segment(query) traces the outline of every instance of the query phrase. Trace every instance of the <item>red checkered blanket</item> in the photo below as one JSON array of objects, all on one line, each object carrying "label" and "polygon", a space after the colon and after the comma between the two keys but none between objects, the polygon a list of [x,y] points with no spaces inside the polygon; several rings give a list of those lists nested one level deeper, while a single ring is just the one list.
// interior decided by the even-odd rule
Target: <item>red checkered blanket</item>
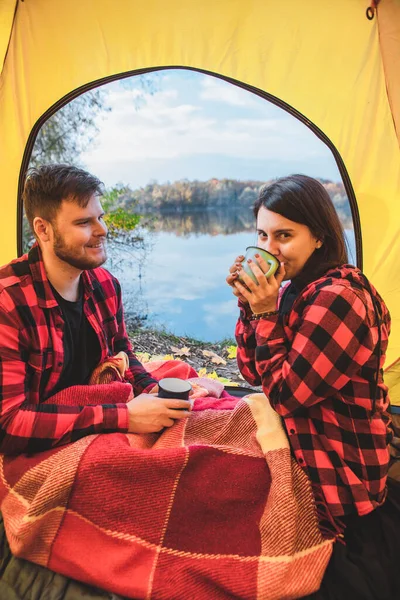
[{"label": "red checkered blanket", "polygon": [[[74,443],[32,456],[0,457],[0,503],[12,553],[67,576],[134,599],[279,599],[300,598],[318,589],[331,554],[333,541],[323,539],[317,524],[316,511],[309,481],[291,456],[288,442],[278,417],[262,393],[239,399],[223,395],[219,397],[197,397],[191,416],[159,434],[143,435],[117,433],[88,436]],[[175,363],[171,372],[165,364],[156,375],[188,375],[187,366],[180,368]],[[126,384],[110,383],[101,387],[108,390],[104,402],[112,395],[113,386]]]}]

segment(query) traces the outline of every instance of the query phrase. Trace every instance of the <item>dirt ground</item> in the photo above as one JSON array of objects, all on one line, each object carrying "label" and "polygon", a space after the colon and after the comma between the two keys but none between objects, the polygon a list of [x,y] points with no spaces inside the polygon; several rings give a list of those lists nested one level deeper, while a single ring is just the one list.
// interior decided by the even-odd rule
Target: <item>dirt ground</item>
[{"label": "dirt ground", "polygon": [[128,332],[134,348],[135,353],[139,354],[139,358],[145,363],[148,359],[173,358],[182,360],[190,364],[199,374],[214,377],[216,376],[226,384],[231,383],[247,387],[251,387],[242,377],[239,372],[235,355],[236,346],[234,340],[225,340],[219,343],[208,343],[183,337],[179,337],[166,333],[144,328],[139,328]]}]

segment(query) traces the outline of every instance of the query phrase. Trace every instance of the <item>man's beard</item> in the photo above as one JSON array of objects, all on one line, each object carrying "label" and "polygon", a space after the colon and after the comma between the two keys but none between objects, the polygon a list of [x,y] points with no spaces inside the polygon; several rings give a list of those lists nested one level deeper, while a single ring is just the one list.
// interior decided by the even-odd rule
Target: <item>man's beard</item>
[{"label": "man's beard", "polygon": [[78,253],[73,246],[69,246],[65,243],[63,238],[55,228],[54,231],[54,242],[53,249],[56,256],[61,260],[77,269],[82,270],[94,269],[102,265],[107,259],[105,248],[103,245],[104,252],[104,256],[97,259],[83,256]]}]

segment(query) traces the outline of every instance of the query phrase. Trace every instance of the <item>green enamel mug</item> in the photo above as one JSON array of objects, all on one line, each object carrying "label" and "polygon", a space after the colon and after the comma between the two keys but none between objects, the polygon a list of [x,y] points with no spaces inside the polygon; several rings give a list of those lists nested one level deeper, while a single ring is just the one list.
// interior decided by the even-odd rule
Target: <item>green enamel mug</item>
[{"label": "green enamel mug", "polygon": [[[258,265],[258,261],[255,257],[255,254],[259,254],[261,258],[263,258],[269,266],[269,268],[265,275],[267,278],[273,275],[277,270],[280,264],[276,257],[267,251],[259,247],[254,246],[250,246],[246,248],[246,252],[245,257],[242,263],[242,267],[245,273],[257,284],[257,280],[247,260],[250,258],[254,263]],[[240,277],[238,279],[244,283]]]}]

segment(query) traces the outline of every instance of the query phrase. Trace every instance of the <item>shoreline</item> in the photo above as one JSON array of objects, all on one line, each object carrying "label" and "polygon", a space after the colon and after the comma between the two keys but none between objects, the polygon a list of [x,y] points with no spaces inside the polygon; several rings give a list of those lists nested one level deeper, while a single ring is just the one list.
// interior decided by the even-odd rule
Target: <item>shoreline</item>
[{"label": "shoreline", "polygon": [[136,325],[127,325],[127,332],[135,353],[144,365],[150,360],[173,359],[178,359],[188,363],[195,369],[200,376],[207,376],[218,380],[227,385],[237,385],[251,388],[241,375],[238,368],[236,358],[236,343],[234,339],[224,339],[218,342],[207,342],[184,336],[178,336],[163,330],[158,330]]}]

